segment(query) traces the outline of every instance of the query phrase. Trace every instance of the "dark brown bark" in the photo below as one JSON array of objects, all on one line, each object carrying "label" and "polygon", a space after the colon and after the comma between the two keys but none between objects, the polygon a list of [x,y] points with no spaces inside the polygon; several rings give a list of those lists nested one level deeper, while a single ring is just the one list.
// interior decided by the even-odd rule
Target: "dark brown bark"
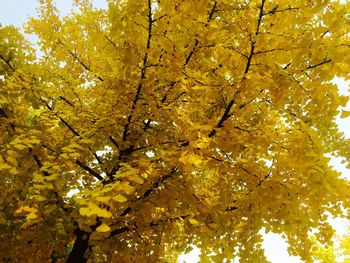
[{"label": "dark brown bark", "polygon": [[78,228],[78,229],[75,230],[76,238],[72,250],[68,256],[66,263],[86,263],[88,259],[87,255],[85,255],[89,247],[89,242],[90,234],[87,232],[83,231]]}]

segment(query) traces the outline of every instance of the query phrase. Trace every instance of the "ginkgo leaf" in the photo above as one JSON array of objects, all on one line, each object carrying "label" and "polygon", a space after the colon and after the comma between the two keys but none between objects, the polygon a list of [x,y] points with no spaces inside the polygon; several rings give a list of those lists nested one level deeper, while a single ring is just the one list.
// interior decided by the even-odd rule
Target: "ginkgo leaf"
[{"label": "ginkgo leaf", "polygon": [[101,208],[98,206],[90,202],[89,202],[87,207],[84,207],[79,209],[79,213],[84,216],[88,216],[94,215],[105,218],[109,218],[112,217],[112,214],[108,211],[105,209]]},{"label": "ginkgo leaf", "polygon": [[118,202],[122,202],[120,203],[125,202],[127,201],[127,198],[120,194],[118,194],[118,195],[112,198],[114,200]]},{"label": "ginkgo leaf", "polygon": [[18,165],[16,164],[18,163],[16,159],[11,156],[7,156],[6,159],[6,160],[14,165]]},{"label": "ginkgo leaf", "polygon": [[69,159],[69,157],[67,153],[64,153],[60,155],[62,158]]},{"label": "ginkgo leaf", "polygon": [[339,102],[340,106],[345,107],[348,101],[349,101],[349,97],[347,96],[340,96],[339,98]]},{"label": "ginkgo leaf", "polygon": [[108,203],[109,200],[111,200],[111,197],[97,197],[96,200],[100,202],[107,203]]},{"label": "ginkgo leaf", "polygon": [[28,142],[32,144],[39,144],[41,141],[38,139],[30,139],[25,141]]},{"label": "ginkgo leaf", "polygon": [[141,177],[137,175],[129,175],[128,178],[129,180],[134,182],[138,184],[142,184],[144,183],[144,179]]},{"label": "ginkgo leaf", "polygon": [[[0,244],[0,259],[16,262],[43,262],[47,261],[78,262],[141,262],[176,261],[179,253],[187,252],[195,246],[202,251],[201,262],[241,261],[246,262],[266,262],[261,246],[262,229],[283,234],[291,252],[309,262],[325,261],[334,263],[337,257],[328,257],[335,245],[327,217],[348,217],[350,183],[331,167],[329,156],[339,157],[346,164],[350,160],[349,141],[337,128],[337,117],[350,119],[350,111],[346,107],[349,96],[342,96],[337,85],[346,85],[349,78],[349,5],[343,1],[216,0],[188,1],[179,0],[109,1],[104,10],[94,6],[90,0],[74,0],[74,9],[63,17],[59,13],[58,0],[39,0],[37,16],[28,20],[25,30],[40,37],[41,58],[37,60],[35,49],[14,26],[0,26],[0,237],[6,241]],[[312,249],[317,241],[330,250]],[[315,233],[314,242],[308,233]]]},{"label": "ginkgo leaf", "polygon": [[29,148],[25,145],[21,144],[15,144],[14,146],[15,148],[21,150]]},{"label": "ginkgo leaf", "polygon": [[206,137],[208,136],[203,136],[202,134],[198,134],[198,139],[194,141],[190,142],[190,145],[195,148],[203,149],[208,147],[210,144],[210,138]]},{"label": "ginkgo leaf", "polygon": [[93,214],[93,212],[91,211],[92,210],[86,207],[81,208],[79,209],[79,213],[84,216],[89,216]]},{"label": "ginkgo leaf", "polygon": [[341,118],[346,118],[350,116],[350,111],[344,110],[343,109],[340,117]]},{"label": "ginkgo leaf", "polygon": [[0,163],[0,170],[9,169],[13,168],[12,167],[11,165],[4,163]]},{"label": "ginkgo leaf", "polygon": [[82,155],[80,153],[74,152],[75,153],[70,153],[69,156],[74,157],[79,157]]},{"label": "ginkgo leaf", "polygon": [[40,195],[35,195],[32,197],[38,201],[43,201],[48,200],[46,198]]},{"label": "ginkgo leaf", "polygon": [[198,225],[199,223],[200,222],[192,218],[190,218],[189,221],[192,225]]},{"label": "ginkgo leaf", "polygon": [[13,167],[8,171],[12,174],[17,174],[18,171],[16,167]]},{"label": "ginkgo leaf", "polygon": [[243,222],[241,222],[236,225],[235,224],[235,228],[241,228],[245,226],[246,224],[247,226],[247,223],[242,221]]},{"label": "ginkgo leaf", "polygon": [[59,175],[57,174],[51,174],[50,176],[46,176],[43,178],[47,181],[52,181],[56,180]]},{"label": "ginkgo leaf", "polygon": [[202,163],[203,161],[201,157],[195,154],[189,153],[191,154],[186,154],[182,155],[179,159],[179,161],[185,164],[189,164],[195,166],[195,167],[199,167]]},{"label": "ginkgo leaf", "polygon": [[129,184],[123,184],[122,186],[122,190],[128,195],[130,195],[134,193],[135,191],[135,187],[134,187]]},{"label": "ginkgo leaf", "polygon": [[38,216],[34,213],[29,213],[26,217],[27,220],[36,219],[37,217]]},{"label": "ginkgo leaf", "polygon": [[110,228],[107,224],[103,223],[98,227],[97,226],[96,231],[101,232],[106,232],[110,231]]},{"label": "ginkgo leaf", "polygon": [[85,138],[79,141],[82,143],[89,144],[90,144],[94,143],[94,140],[92,139]]},{"label": "ginkgo leaf", "polygon": [[78,144],[77,143],[73,143],[68,146],[71,148],[75,148],[84,150],[84,148]]},{"label": "ginkgo leaf", "polygon": [[15,214],[26,212],[33,213],[35,213],[39,210],[38,209],[33,207],[27,206],[22,206],[14,212],[17,213]]},{"label": "ginkgo leaf", "polygon": [[100,217],[107,218],[113,217],[112,216],[112,214],[108,211],[105,209],[101,209],[97,210],[93,210],[94,214],[96,211],[96,215]]}]

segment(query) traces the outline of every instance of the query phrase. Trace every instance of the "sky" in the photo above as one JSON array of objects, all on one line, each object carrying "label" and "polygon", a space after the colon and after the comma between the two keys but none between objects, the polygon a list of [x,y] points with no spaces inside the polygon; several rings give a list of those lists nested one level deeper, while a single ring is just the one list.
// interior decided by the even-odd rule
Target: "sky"
[{"label": "sky", "polygon": [[[36,16],[36,7],[37,5],[36,0],[0,0],[0,23],[3,25],[11,24],[20,27],[23,23],[27,21],[30,16]],[[266,257],[273,263],[299,263],[303,262],[297,257],[292,257],[288,255],[286,242],[279,234],[269,233],[264,235],[263,247],[265,250]],[[338,234],[342,234],[348,232],[349,222],[343,219],[336,218],[331,220],[332,227],[336,229]],[[192,252],[180,257],[179,262],[194,263],[198,262],[200,250],[194,248]],[[341,163],[341,159],[332,158],[330,164],[333,165],[336,170],[342,172],[342,176],[350,178],[350,171],[344,167],[346,165]],[[57,0],[56,4],[62,15],[68,14],[72,7],[72,0]],[[342,119],[337,118],[337,122],[341,131],[343,131],[346,137],[350,139],[350,118]],[[338,85],[340,94],[350,96],[349,87],[350,83],[338,78],[333,81]],[[108,4],[103,0],[93,0],[94,6],[100,8],[106,8]],[[35,41],[34,36],[28,36],[31,41]],[[350,109],[350,104],[345,108]]]}]

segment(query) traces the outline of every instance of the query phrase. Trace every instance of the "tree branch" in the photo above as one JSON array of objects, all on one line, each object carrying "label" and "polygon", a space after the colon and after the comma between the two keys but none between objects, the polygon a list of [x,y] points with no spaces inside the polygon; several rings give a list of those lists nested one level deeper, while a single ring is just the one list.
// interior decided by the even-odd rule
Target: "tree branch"
[{"label": "tree branch", "polygon": [[317,64],[311,65],[306,67],[307,71],[309,69],[315,68],[324,64],[328,63],[332,61],[331,59],[327,59]]},{"label": "tree branch", "polygon": [[[152,184],[152,186],[147,190],[141,196],[136,199],[136,201],[141,201],[145,199],[151,195],[159,186],[161,184],[166,180],[172,177],[178,170],[178,166],[174,166],[168,174],[159,178],[159,180],[158,180]],[[132,208],[131,207],[127,207],[120,215],[121,216],[125,216],[131,212],[132,210]]]},{"label": "tree branch", "polygon": [[[184,67],[188,64],[193,55],[198,47],[199,43],[198,39],[196,39],[194,45],[192,49],[188,55],[185,60],[185,62],[183,66]],[[215,1],[213,6],[210,12],[208,17],[207,22],[205,25],[205,27],[207,27],[209,22],[210,22],[213,17],[214,14],[216,10],[215,10],[217,5],[217,1]]]},{"label": "tree branch", "polygon": [[[69,49],[66,46],[60,39],[58,41],[67,51],[81,66],[83,66],[84,69],[90,72],[92,72],[91,68],[84,63],[78,56]],[[103,81],[105,80],[101,77],[97,75],[94,75],[95,77],[101,81]]]},{"label": "tree branch", "polygon": [[9,61],[5,59],[2,55],[0,55],[0,59],[4,61],[9,68],[13,71],[15,71],[15,68],[11,65]]},{"label": "tree branch", "polygon": [[146,73],[148,57],[149,50],[151,45],[152,31],[152,26],[154,21],[152,19],[152,7],[151,0],[148,0],[148,34],[146,44],[146,51],[143,60],[143,64],[141,70],[140,79],[135,96],[132,102],[131,109],[131,111],[127,118],[127,122],[124,127],[122,138],[122,139],[125,143],[126,140],[128,135],[129,127],[131,124],[135,108],[139,99],[140,98],[143,86],[143,81],[146,77]]},{"label": "tree branch", "polygon": [[[235,103],[235,99],[233,97],[229,103],[226,108],[221,118],[216,126],[212,131],[208,134],[208,137],[212,137],[216,134],[216,130],[215,128],[221,128],[226,120],[231,116],[230,113],[231,109]],[[246,79],[245,78],[246,73],[247,74],[249,70],[251,65],[251,61],[254,54],[255,46],[255,40],[252,40],[251,48],[250,53],[247,59],[247,63],[244,72],[242,80]],[[262,0],[262,5],[261,3],[260,10],[257,24],[257,28],[254,36],[258,36],[262,20],[264,8],[264,5],[266,0]],[[239,91],[236,91],[235,95],[239,93]]]},{"label": "tree branch", "polygon": [[110,232],[109,238],[123,233],[131,230],[127,227],[120,227],[122,228],[118,228]]},{"label": "tree branch", "polygon": [[[255,46],[256,43],[255,40],[251,40],[251,48],[250,53],[248,57],[246,66],[244,72],[244,77],[248,72],[249,70],[251,65],[251,61],[254,54]],[[260,28],[263,15],[264,5],[266,0],[262,0],[262,5],[261,3],[260,10],[257,25],[257,30],[256,28],[255,36],[258,36]]]},{"label": "tree branch", "polygon": [[101,181],[103,180],[103,177],[98,173],[93,170],[93,169],[86,165],[81,162],[82,161],[77,160],[76,163],[79,166],[83,169],[90,173],[90,174],[96,178]]}]

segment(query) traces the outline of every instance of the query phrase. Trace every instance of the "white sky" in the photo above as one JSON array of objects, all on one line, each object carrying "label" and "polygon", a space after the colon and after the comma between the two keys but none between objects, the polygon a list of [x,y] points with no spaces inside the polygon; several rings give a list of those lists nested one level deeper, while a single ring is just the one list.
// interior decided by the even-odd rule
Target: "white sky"
[{"label": "white sky", "polygon": [[[36,0],[0,0],[0,24],[5,25],[12,24],[19,27],[27,20],[29,16],[35,16],[36,12]],[[297,257],[289,257],[287,250],[287,244],[279,234],[270,233],[265,235],[263,245],[266,257],[273,263],[296,263],[303,262]],[[343,219],[331,219],[332,226],[336,229],[339,234],[345,233],[348,229],[349,223]],[[199,262],[199,250],[195,248],[190,254],[184,255],[181,256],[179,262],[194,263]],[[67,14],[72,7],[72,0],[56,0],[57,6],[62,15]],[[337,119],[340,130],[344,132],[347,138],[350,138],[350,117],[346,119]],[[344,164],[341,164],[341,160],[333,158],[330,162],[337,170],[342,172],[344,177],[350,177],[350,173],[348,169],[346,169]],[[349,87],[349,83],[341,79],[335,79],[335,84],[336,82],[342,95],[350,96]],[[93,0],[94,6],[100,8],[106,8],[108,4],[103,0]],[[31,37],[32,42],[35,38]],[[348,103],[347,109],[350,108]]]}]

